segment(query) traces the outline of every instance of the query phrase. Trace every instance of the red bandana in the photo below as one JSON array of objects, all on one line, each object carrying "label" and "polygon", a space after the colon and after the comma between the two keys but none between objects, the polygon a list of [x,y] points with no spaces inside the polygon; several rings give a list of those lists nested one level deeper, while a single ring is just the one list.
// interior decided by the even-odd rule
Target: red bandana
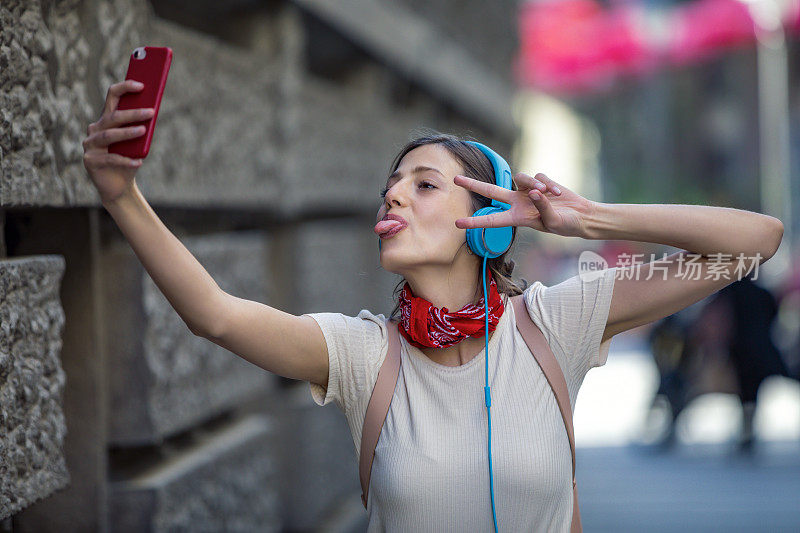
[{"label": "red bandana", "polygon": [[[458,311],[451,312],[445,307],[440,309],[434,306],[427,300],[413,295],[407,281],[400,294],[401,320],[399,324],[399,331],[410,344],[419,348],[426,347],[446,347],[456,344],[467,337],[483,337],[485,328],[485,311],[483,295],[477,303],[467,305]],[[487,276],[490,280],[489,293],[489,333],[494,331],[504,311],[504,306],[495,281],[487,266]]]}]

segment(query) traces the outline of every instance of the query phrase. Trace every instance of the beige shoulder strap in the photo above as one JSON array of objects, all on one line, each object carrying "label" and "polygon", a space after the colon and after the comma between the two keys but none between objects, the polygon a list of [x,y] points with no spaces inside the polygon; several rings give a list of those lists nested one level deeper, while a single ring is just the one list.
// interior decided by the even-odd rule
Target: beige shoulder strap
[{"label": "beige shoulder strap", "polygon": [[388,332],[388,351],[381,367],[367,407],[362,433],[360,450],[359,473],[362,490],[362,502],[365,508],[367,507],[368,488],[375,448],[392,399],[401,363],[399,334],[396,321],[387,320],[386,324]]},{"label": "beige shoulder strap", "polygon": [[509,298],[514,306],[516,325],[547,379],[555,395],[567,432],[572,456],[573,486],[573,510],[571,532],[578,533],[582,531],[578,502],[578,497],[575,473],[576,459],[571,405],[564,375],[542,332],[531,319],[522,295]]},{"label": "beige shoulder strap", "polygon": [[[366,412],[361,442],[359,468],[363,506],[367,507],[368,489],[374,453],[385,418],[388,412],[399,372],[401,362],[399,334],[396,321],[386,321],[389,338],[388,352],[380,369]],[[514,306],[517,327],[530,350],[534,355],[554,393],[566,427],[572,455],[573,475],[573,511],[571,533],[580,533],[582,529],[578,505],[578,498],[575,477],[575,451],[571,408],[565,379],[558,363],[541,331],[531,319],[521,295],[509,298]]]}]

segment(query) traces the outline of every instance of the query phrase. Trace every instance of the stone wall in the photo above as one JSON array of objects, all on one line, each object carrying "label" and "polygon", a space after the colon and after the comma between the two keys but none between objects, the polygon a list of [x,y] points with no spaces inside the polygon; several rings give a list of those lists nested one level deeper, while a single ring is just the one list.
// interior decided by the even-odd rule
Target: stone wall
[{"label": "stone wall", "polygon": [[[508,154],[516,132],[510,113],[509,63],[515,40],[498,40],[516,31],[512,1],[495,10],[480,2],[390,2],[386,0],[233,2],[109,0],[9,1],[0,4],[0,422],[0,524],[4,531],[171,531],[176,529],[254,531],[360,531],[366,523],[359,496],[357,461],[344,417],[333,404],[320,409],[310,398],[307,383],[275,376],[191,332],[160,292],[99,200],[83,166],[81,143],[91,122],[98,120],[109,85],[124,79],[131,49],[143,45],[172,47],[174,55],[150,152],[136,177],[138,186],[160,218],[226,292],[297,314],[321,311],[390,313],[396,276],[381,269],[372,230],[381,186],[395,152],[422,127],[473,136]],[[359,24],[358,13],[375,17],[376,27]],[[410,54],[407,39],[394,36],[423,36]]]},{"label": "stone wall", "polygon": [[65,374],[60,363],[61,336],[65,317],[59,299],[58,291],[65,266],[63,257],[56,255],[42,255],[35,257],[20,257],[0,261],[0,286],[3,296],[0,306],[0,470],[2,474],[4,489],[0,495],[0,512],[7,516],[66,486],[69,478],[62,450],[65,431],[63,404]]}]

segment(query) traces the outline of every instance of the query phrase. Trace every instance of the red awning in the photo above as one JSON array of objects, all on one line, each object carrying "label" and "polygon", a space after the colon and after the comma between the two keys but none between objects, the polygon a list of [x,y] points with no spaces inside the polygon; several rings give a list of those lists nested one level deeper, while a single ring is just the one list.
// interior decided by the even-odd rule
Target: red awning
[{"label": "red awning", "polygon": [[[549,0],[522,4],[519,17],[520,48],[515,67],[519,84],[551,92],[587,92],[611,86],[618,77],[641,75],[663,66],[691,63],[723,52],[734,47],[748,45],[755,41],[755,27],[748,9],[738,0],[701,0],[660,11],[648,11],[638,2],[620,3],[605,9],[596,0]],[[800,0],[784,22],[787,30],[796,34],[800,33]]]}]

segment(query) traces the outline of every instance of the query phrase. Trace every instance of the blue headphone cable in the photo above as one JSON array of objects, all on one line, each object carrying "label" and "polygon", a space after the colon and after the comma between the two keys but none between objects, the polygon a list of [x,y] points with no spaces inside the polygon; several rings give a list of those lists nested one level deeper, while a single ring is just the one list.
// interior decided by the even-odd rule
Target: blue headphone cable
[{"label": "blue headphone cable", "polygon": [[482,273],[483,271],[483,288],[485,308],[485,395],[485,402],[487,407],[488,429],[488,452],[489,474],[491,499],[495,533],[498,531],[493,484],[493,478],[491,454],[491,417],[490,413],[491,399],[490,387],[488,384],[488,334],[489,330],[488,317],[488,302],[486,282],[486,273],[487,257],[484,255]]}]

